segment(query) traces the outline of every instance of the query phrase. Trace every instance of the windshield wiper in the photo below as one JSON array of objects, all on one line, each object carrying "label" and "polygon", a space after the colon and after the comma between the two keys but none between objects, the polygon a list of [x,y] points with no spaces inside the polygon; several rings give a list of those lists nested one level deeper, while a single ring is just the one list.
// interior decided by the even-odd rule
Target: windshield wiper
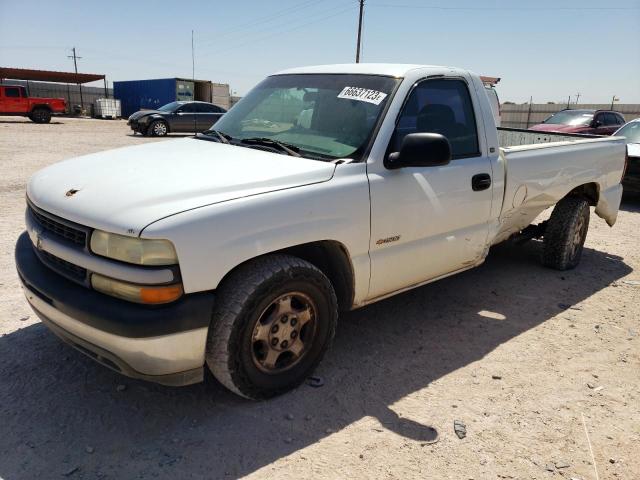
[{"label": "windshield wiper", "polygon": [[274,147],[286,153],[291,156],[301,157],[300,150],[297,146],[289,144],[276,140],[270,138],[262,137],[254,137],[250,138],[241,139],[241,143],[250,144],[262,145],[270,147]]},{"label": "windshield wiper", "polygon": [[229,144],[231,140],[233,140],[232,136],[225,133],[217,130],[215,129],[210,129],[203,132],[201,133],[208,136],[210,136],[211,133],[215,134],[221,143]]}]

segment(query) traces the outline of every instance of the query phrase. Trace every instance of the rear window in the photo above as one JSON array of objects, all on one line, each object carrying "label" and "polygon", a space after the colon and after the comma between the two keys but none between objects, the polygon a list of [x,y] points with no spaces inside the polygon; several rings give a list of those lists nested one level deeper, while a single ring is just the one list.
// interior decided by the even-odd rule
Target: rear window
[{"label": "rear window", "polygon": [[202,104],[198,104],[198,111],[202,113],[223,113],[223,111],[221,108],[211,104],[204,103]]},{"label": "rear window", "polygon": [[582,110],[565,110],[554,114],[550,117],[546,119],[543,123],[548,124],[555,124],[575,126],[585,126],[590,124],[593,119],[594,113],[595,112]]}]

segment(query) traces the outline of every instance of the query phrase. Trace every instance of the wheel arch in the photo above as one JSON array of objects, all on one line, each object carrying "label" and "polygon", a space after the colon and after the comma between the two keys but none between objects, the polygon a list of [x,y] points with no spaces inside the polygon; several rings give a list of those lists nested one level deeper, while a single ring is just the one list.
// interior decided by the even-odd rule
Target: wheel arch
[{"label": "wheel arch", "polygon": [[581,196],[585,198],[589,201],[590,206],[597,206],[600,198],[600,186],[594,182],[583,184],[571,190],[566,196]]},{"label": "wheel arch", "polygon": [[47,104],[36,104],[32,106],[30,112],[34,112],[37,109],[44,109],[49,111],[52,112],[52,108]]},{"label": "wheel arch", "polygon": [[151,120],[149,123],[149,128],[154,121],[160,121],[164,122],[167,127],[167,133],[171,133],[171,123],[167,119],[160,115],[156,114],[150,116]]},{"label": "wheel arch", "polygon": [[353,267],[348,250],[343,243],[333,240],[323,240],[296,245],[269,252],[259,256],[248,259],[237,265],[226,273],[220,281],[219,285],[225,282],[228,277],[239,268],[249,262],[261,257],[276,254],[287,254],[304,260],[312,264],[325,274],[334,288],[338,301],[339,310],[348,310],[352,309],[355,292],[355,280]]}]

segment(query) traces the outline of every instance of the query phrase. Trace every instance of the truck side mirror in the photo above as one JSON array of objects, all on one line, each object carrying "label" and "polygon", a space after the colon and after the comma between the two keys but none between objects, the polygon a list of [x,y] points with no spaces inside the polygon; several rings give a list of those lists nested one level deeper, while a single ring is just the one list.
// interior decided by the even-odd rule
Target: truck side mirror
[{"label": "truck side mirror", "polygon": [[390,153],[383,163],[387,169],[396,169],[405,167],[432,166],[440,166],[448,164],[451,159],[451,147],[447,138],[440,134],[432,133],[413,133],[405,136],[402,142],[399,152]]}]

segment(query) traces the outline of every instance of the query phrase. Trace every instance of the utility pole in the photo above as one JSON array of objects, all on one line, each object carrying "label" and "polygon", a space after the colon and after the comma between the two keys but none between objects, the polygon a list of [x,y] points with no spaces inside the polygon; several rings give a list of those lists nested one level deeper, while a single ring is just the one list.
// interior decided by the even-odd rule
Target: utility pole
[{"label": "utility pole", "polygon": [[194,31],[192,28],[191,35],[191,40],[192,60],[192,79],[194,82],[194,89],[195,87],[195,62],[194,41]]},{"label": "utility pole", "polygon": [[567,102],[567,106],[566,109],[569,109],[570,107],[570,100],[571,96],[569,95]]},{"label": "utility pole", "polygon": [[532,100],[533,102],[532,95],[530,98],[528,111],[527,115],[526,128],[527,130],[529,128],[531,115],[532,109]]},{"label": "utility pole", "polygon": [[578,105],[580,96],[581,96],[580,92],[579,91],[576,95],[576,100],[575,104]]},{"label": "utility pole", "polygon": [[[194,39],[194,31],[192,28],[191,35],[191,40],[192,62],[192,71],[193,91],[193,95],[192,100],[195,100],[196,87],[195,78],[195,62]],[[197,115],[193,115],[194,131],[194,135],[197,135]]]},{"label": "utility pole", "polygon": [[365,0],[359,0],[359,18],[357,38],[356,64],[360,62],[361,39],[362,26]]},{"label": "utility pole", "polygon": [[[76,76],[76,80],[78,80],[77,77],[78,72],[77,63],[77,59],[82,59],[82,57],[77,56],[76,53],[76,49],[74,46],[72,49],[73,55],[67,57],[73,59],[74,63],[75,72]],[[83,97],[82,90],[82,86],[80,82],[77,82],[79,89],[81,104],[81,109],[84,110]]]}]

